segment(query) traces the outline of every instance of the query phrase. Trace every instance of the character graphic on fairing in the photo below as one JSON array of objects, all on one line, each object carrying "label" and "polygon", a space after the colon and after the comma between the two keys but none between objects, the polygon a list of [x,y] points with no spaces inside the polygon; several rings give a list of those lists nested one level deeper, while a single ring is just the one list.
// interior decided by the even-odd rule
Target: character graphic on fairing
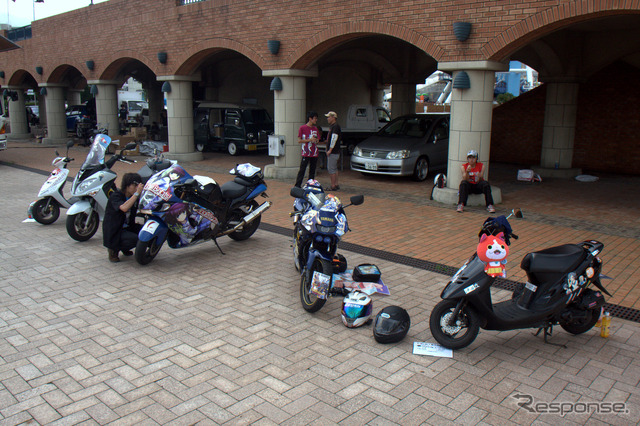
[{"label": "character graphic on fairing", "polygon": [[480,239],[477,249],[477,254],[480,260],[486,263],[485,270],[486,274],[492,277],[506,277],[506,267],[504,266],[507,262],[507,257],[509,253],[509,249],[504,240],[504,234],[500,233],[496,236],[483,234]]},{"label": "character graphic on fairing", "polygon": [[165,220],[168,226],[175,234],[179,236],[180,240],[177,246],[182,247],[189,245],[200,232],[211,227],[211,221],[196,213],[190,204],[182,203],[171,204],[169,209],[166,213]]},{"label": "character graphic on fairing", "polygon": [[[157,178],[150,179],[145,186],[144,190],[148,190],[166,201],[170,198],[173,191],[171,187],[177,183],[187,175],[186,171],[180,165],[175,165],[159,173]],[[144,208],[152,210],[155,209],[161,200],[153,200]]]}]

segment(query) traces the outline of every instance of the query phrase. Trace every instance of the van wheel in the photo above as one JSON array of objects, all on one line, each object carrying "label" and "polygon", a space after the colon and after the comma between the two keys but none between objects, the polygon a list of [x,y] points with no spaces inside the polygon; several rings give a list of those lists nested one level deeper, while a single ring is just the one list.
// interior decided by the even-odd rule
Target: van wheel
[{"label": "van wheel", "polygon": [[235,142],[229,142],[227,146],[228,153],[233,156],[238,155],[239,151],[239,150]]},{"label": "van wheel", "polygon": [[195,147],[198,152],[204,152],[205,148],[205,144],[203,143],[196,143]]}]

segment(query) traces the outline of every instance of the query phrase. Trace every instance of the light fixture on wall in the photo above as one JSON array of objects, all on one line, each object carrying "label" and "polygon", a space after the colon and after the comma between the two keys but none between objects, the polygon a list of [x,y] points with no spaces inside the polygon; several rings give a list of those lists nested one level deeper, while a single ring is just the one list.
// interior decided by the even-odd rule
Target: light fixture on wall
[{"label": "light fixture on wall", "polygon": [[93,60],[87,60],[85,63],[86,67],[90,70],[94,70],[95,64]]},{"label": "light fixture on wall", "polygon": [[268,48],[271,53],[271,54],[276,55],[278,54],[280,46],[280,42],[279,40],[271,39],[273,40],[268,40],[267,43]]},{"label": "light fixture on wall", "polygon": [[283,88],[281,79],[278,77],[276,77],[271,81],[270,86],[270,90],[273,91],[281,91]]},{"label": "light fixture on wall", "polygon": [[157,55],[158,61],[162,64],[166,64],[168,55],[167,54],[166,52],[162,51],[160,52],[158,52]]},{"label": "light fixture on wall", "polygon": [[36,66],[35,69],[38,74],[41,75],[43,74],[43,67],[41,66]]},{"label": "light fixture on wall", "polygon": [[468,75],[465,71],[459,71],[456,75],[453,82],[453,88],[456,89],[469,89],[470,87],[470,79]]},{"label": "light fixture on wall", "polygon": [[162,86],[161,89],[162,92],[166,93],[170,93],[172,89],[169,81],[165,81]]},{"label": "light fixture on wall", "polygon": [[90,94],[94,96],[95,96],[99,93],[98,86],[96,85],[91,85],[90,90]]},{"label": "light fixture on wall", "polygon": [[469,37],[471,32],[472,25],[468,22],[453,22],[453,31],[455,36],[457,40],[462,42],[466,41]]},{"label": "light fixture on wall", "polygon": [[46,87],[42,87],[40,90],[40,95],[47,95],[47,91]]}]

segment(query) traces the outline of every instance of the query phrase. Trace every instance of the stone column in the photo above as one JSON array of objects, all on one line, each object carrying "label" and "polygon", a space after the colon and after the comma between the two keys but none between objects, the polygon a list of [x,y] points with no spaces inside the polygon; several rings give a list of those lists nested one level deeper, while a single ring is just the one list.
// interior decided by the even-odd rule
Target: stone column
[{"label": "stone column", "polygon": [[[484,177],[490,182],[489,171],[490,145],[495,72],[507,70],[509,65],[490,61],[468,61],[464,62],[456,62],[440,63],[438,69],[442,71],[453,71],[453,79],[455,87],[456,78],[463,69],[470,79],[470,88],[453,88],[451,98],[451,113],[447,178],[447,187],[442,189],[436,188],[433,195],[434,200],[448,204],[456,204],[458,200],[458,189],[461,179],[461,166],[467,161],[466,157],[469,150],[474,149],[479,153],[478,161],[483,163],[485,168]],[[501,193],[500,189],[492,185],[492,193],[495,204],[501,203]],[[470,196],[467,205],[484,205],[484,198]]]},{"label": "stone column", "polygon": [[95,94],[96,106],[96,119],[99,126],[106,128],[110,137],[114,140],[118,139],[120,133],[119,129],[117,92],[119,85],[118,81],[106,80],[92,80],[87,82],[90,85],[95,85],[97,88],[97,94]]},{"label": "stone column", "polygon": [[[45,99],[45,105],[47,129],[47,137],[43,138],[43,144],[49,144],[53,145],[64,144],[68,140],[67,135],[64,96],[64,87],[52,84],[44,83],[39,86],[45,88],[47,93],[44,97]],[[41,110],[41,120],[43,114]]]},{"label": "stone column", "polygon": [[39,118],[40,122],[40,126],[44,128],[45,127],[47,126],[46,109],[46,102],[45,95],[38,95]]},{"label": "stone column", "polygon": [[[195,77],[175,75],[173,76],[158,76],[157,81],[163,81],[163,90],[165,94],[167,105],[167,112],[169,153],[165,155],[168,158],[180,161],[198,161],[203,159],[203,153],[195,151],[194,134],[193,111],[193,93],[192,86],[194,81],[199,81],[199,77]],[[165,85],[168,84],[170,88]]]},{"label": "stone column", "polygon": [[535,171],[543,177],[572,177],[581,174],[580,168],[572,168],[573,152],[577,106],[577,100],[579,87],[578,83],[565,83],[547,82],[546,87],[546,101],[541,158],[541,163],[539,167],[534,167]]},{"label": "stone column", "polygon": [[408,114],[412,114],[416,112],[415,97],[415,84],[405,83],[392,83],[391,92],[392,90],[391,107],[391,113],[393,118]]},{"label": "stone column", "polygon": [[147,94],[149,106],[149,121],[150,126],[154,122],[158,123],[158,127],[162,124],[161,117],[161,112],[164,108],[164,98],[163,94],[160,89],[160,85],[153,84],[147,88]]},{"label": "stone column", "polygon": [[301,147],[298,141],[298,128],[306,122],[306,78],[311,77],[317,77],[317,72],[291,69],[285,70],[273,70],[263,71],[263,76],[280,78],[283,89],[274,91],[274,134],[284,136],[285,144],[285,155],[281,157],[274,157],[274,164],[265,166],[264,175],[269,178],[290,179],[294,180],[297,175],[301,159]]},{"label": "stone column", "polygon": [[25,88],[16,86],[7,86],[8,91],[17,92],[18,98],[15,102],[9,98],[8,106],[11,132],[7,136],[8,139],[28,139],[32,137],[29,131],[29,127],[27,121],[26,116],[25,93],[24,95]]},{"label": "stone column", "polygon": [[70,89],[68,89],[67,94],[67,101],[68,105],[79,105],[82,103],[81,100],[81,95],[82,91]]}]

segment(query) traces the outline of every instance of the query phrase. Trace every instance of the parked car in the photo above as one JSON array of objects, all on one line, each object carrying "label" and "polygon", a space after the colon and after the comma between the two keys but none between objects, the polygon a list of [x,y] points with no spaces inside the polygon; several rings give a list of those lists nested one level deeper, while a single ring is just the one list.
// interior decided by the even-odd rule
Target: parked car
[{"label": "parked car", "polygon": [[243,151],[268,150],[268,135],[273,134],[274,128],[273,120],[265,109],[257,105],[243,105],[213,102],[200,102],[194,112],[194,126],[195,148],[201,152],[207,149],[214,149],[225,150],[231,155],[236,155]]},{"label": "parked car", "polygon": [[404,176],[411,176],[414,180],[423,181],[427,178],[430,169],[437,169],[446,168],[448,155],[449,137],[449,114],[428,114],[412,114],[396,118],[383,128],[374,136],[367,138],[356,146],[351,157],[351,169],[366,174],[374,174]]},{"label": "parked car", "polygon": [[96,119],[95,112],[90,109],[85,103],[80,105],[69,105],[65,111],[66,117],[66,125],[67,131],[75,134],[79,137],[83,137],[84,134],[83,127],[88,126],[92,127]]}]

